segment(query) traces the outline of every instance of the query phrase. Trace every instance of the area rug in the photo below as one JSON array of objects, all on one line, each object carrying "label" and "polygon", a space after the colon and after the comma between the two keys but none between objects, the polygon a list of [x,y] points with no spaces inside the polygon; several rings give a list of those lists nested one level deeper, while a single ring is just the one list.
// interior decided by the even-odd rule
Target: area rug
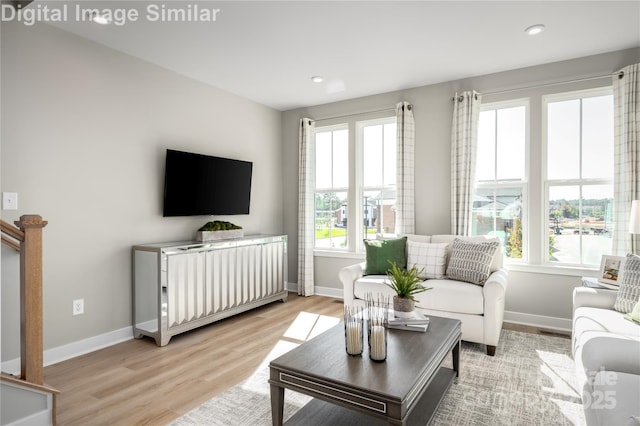
[{"label": "area rug", "polygon": [[[462,342],[460,377],[452,385],[432,419],[432,425],[581,425],[585,424],[580,397],[577,388],[569,339],[558,337],[503,330],[495,357],[486,356],[484,345]],[[197,425],[232,426],[250,426],[271,425],[270,395],[268,381],[268,363],[264,363],[250,378],[220,394],[171,423],[176,426]],[[286,390],[284,415],[285,421],[310,400],[307,396]],[[451,367],[450,355],[444,365]]]}]

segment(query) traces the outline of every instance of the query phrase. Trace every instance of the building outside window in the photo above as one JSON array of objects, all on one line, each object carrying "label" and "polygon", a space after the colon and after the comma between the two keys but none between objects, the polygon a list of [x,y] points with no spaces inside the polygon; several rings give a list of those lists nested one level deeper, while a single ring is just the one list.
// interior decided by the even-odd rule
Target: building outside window
[{"label": "building outside window", "polygon": [[546,128],[542,130],[546,138],[546,178],[544,187],[547,213],[545,230],[548,254],[547,261],[554,264],[587,265],[599,265],[602,255],[611,253],[612,248],[613,216],[613,155],[614,143],[613,98],[611,89],[604,89],[560,94],[543,97],[543,105]]}]

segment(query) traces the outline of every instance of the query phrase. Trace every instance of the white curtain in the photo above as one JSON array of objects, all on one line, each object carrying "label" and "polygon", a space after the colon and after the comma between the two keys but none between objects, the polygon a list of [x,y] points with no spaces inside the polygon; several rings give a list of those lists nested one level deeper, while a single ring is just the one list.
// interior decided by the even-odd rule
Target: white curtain
[{"label": "white curtain", "polygon": [[314,177],[314,122],[306,117],[300,120],[299,137],[299,197],[298,220],[298,294],[304,296],[310,296],[314,294],[314,260],[313,256],[315,235],[314,225],[315,220],[314,190],[315,186]]},{"label": "white curtain", "polygon": [[621,77],[617,74],[613,76],[614,108],[614,197],[615,227],[613,235],[613,254],[622,256],[629,252],[635,252],[640,248],[637,240],[629,232],[629,220],[632,200],[640,198],[640,72],[640,64],[626,66],[621,71]]},{"label": "white curtain", "polygon": [[475,173],[477,150],[477,123],[479,115],[480,97],[476,91],[466,91],[460,94],[456,93],[454,99],[454,107],[451,137],[452,150],[451,155],[451,232],[455,235],[469,235],[473,202]]},{"label": "white curtain", "polygon": [[415,233],[415,199],[414,190],[415,124],[412,109],[412,105],[406,102],[401,102],[396,105],[397,129],[397,152],[396,205],[395,234],[411,234]]}]

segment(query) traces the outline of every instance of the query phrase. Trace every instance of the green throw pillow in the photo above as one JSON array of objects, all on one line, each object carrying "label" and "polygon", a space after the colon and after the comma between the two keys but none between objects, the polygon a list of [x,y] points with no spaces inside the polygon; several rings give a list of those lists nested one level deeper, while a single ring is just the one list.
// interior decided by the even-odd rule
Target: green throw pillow
[{"label": "green throw pillow", "polygon": [[387,240],[364,240],[366,252],[366,264],[365,275],[384,275],[391,267],[390,262],[395,262],[399,268],[406,269],[406,246],[407,236],[402,238]]}]

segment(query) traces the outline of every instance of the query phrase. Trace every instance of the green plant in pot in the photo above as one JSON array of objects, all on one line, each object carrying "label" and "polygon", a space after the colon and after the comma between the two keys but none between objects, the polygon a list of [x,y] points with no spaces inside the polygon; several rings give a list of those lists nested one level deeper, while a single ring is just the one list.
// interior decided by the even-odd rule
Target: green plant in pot
[{"label": "green plant in pot", "polygon": [[387,275],[389,282],[385,284],[395,291],[396,295],[393,299],[393,307],[395,316],[401,318],[408,318],[412,316],[415,309],[415,304],[416,300],[414,295],[431,289],[423,285],[424,280],[420,276],[424,270],[418,270],[416,265],[406,270],[397,266],[395,262],[390,262],[391,268],[387,271]]}]

